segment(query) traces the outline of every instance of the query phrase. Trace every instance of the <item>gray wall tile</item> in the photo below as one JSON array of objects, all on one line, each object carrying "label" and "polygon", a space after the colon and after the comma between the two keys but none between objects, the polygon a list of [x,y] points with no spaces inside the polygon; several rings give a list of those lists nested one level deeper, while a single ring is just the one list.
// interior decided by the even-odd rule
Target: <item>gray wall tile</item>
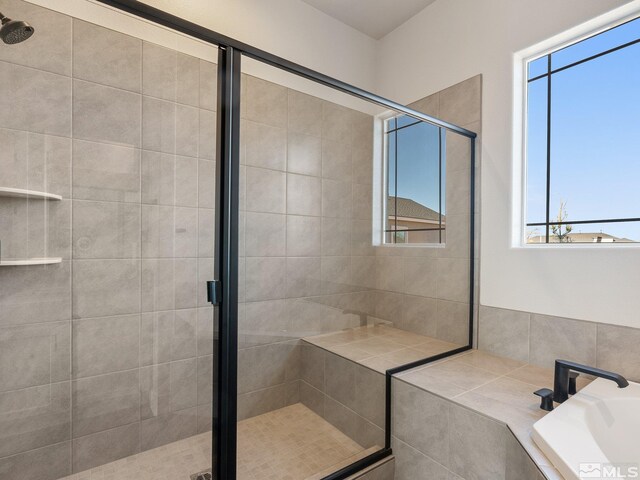
[{"label": "gray wall tile", "polygon": [[439,118],[453,123],[459,125],[467,125],[481,120],[481,100],[482,78],[481,74],[471,78],[439,92]]},{"label": "gray wall tile", "polygon": [[0,458],[0,474],[7,478],[20,478],[26,475],[48,480],[56,480],[67,475],[71,474],[71,441],[54,444],[13,456]]},{"label": "gray wall tile", "polygon": [[170,369],[171,410],[174,412],[197,406],[197,358],[189,359],[171,362]]},{"label": "gray wall tile", "polygon": [[0,83],[10,94],[0,95],[0,108],[4,111],[12,114],[0,117],[0,127],[68,137],[71,133],[71,80],[67,77],[4,62],[0,62]]},{"label": "gray wall tile", "polygon": [[140,93],[141,85],[141,74],[142,42],[134,37],[76,19],[73,20],[73,73],[75,78],[94,82]]},{"label": "gray wall tile", "polygon": [[174,256],[174,239],[175,235],[174,218],[174,208],[165,206],[156,206],[142,205],[141,210],[141,253],[143,258],[165,258]]},{"label": "gray wall tile", "polygon": [[282,384],[276,386],[238,395],[238,419],[241,420],[263,414],[286,406],[286,385]]},{"label": "gray wall tile", "polygon": [[529,331],[530,313],[520,312],[489,307],[480,306],[480,316],[478,336],[478,348],[499,355],[525,362],[529,362]]},{"label": "gray wall tile", "polygon": [[[74,138],[137,147],[141,145],[141,97],[137,94],[117,89],[78,80],[74,80],[73,87],[73,126]],[[100,111],[100,115],[95,114]]]},{"label": "gray wall tile", "polygon": [[505,480],[543,480],[544,478],[536,465],[510,431],[507,432],[506,439],[506,455]]},{"label": "gray wall tile", "polygon": [[257,257],[246,259],[246,297],[247,301],[257,301],[284,298],[286,291],[286,259],[279,257]]},{"label": "gray wall tile", "polygon": [[146,150],[143,150],[141,160],[141,200],[143,204],[162,205],[174,205],[175,201],[176,177],[176,160],[174,155]]},{"label": "gray wall tile", "polygon": [[0,342],[2,347],[0,351],[0,391],[4,392],[14,390],[66,380],[70,378],[69,365],[68,361],[71,349],[70,336],[70,327],[68,322],[49,323],[0,328]]},{"label": "gray wall tile", "polygon": [[400,381],[395,381],[393,387],[393,431],[395,436],[441,464],[449,465],[450,406],[449,402],[416,387]]},{"label": "gray wall tile", "polygon": [[450,464],[451,470],[466,479],[485,479],[500,480],[505,478],[506,446],[506,436],[508,432],[506,426],[488,418],[453,404],[450,411]]},{"label": "gray wall tile", "polygon": [[239,351],[238,360],[238,389],[239,393],[246,393],[284,383],[285,379],[285,373],[288,351],[287,345],[279,344],[271,344],[244,349]]},{"label": "gray wall tile", "polygon": [[73,265],[73,317],[77,318],[136,313],[140,311],[140,260],[74,260]]},{"label": "gray wall tile", "polygon": [[197,428],[197,407],[170,413],[166,415],[158,416],[145,420],[140,423],[140,447],[142,451],[154,448],[195,435]]},{"label": "gray wall tile", "polygon": [[150,311],[169,310],[174,308],[174,259],[143,259],[141,262],[141,311],[146,312]]},{"label": "gray wall tile", "polygon": [[192,258],[187,258],[183,259],[175,259],[174,263],[175,281],[174,279],[175,293],[175,308],[190,308],[198,306],[198,287],[202,286],[198,280],[198,263],[196,259]]},{"label": "gray wall tile", "polygon": [[[288,90],[288,126],[289,131],[311,135],[319,138],[322,134],[322,126],[323,100],[294,90]],[[307,172],[297,172],[301,174]]]},{"label": "gray wall tile", "polygon": [[140,151],[134,148],[77,140],[73,140],[73,198],[80,199],[139,203],[140,199]]},{"label": "gray wall tile", "polygon": [[140,258],[140,205],[120,203],[91,202],[75,200],[73,204],[73,258],[111,258]]},{"label": "gray wall tile", "polygon": [[358,372],[355,363],[351,361],[332,353],[325,352],[324,358],[325,366],[324,385],[323,392],[342,404],[352,409],[354,408],[356,401],[356,380]]},{"label": "gray wall tile", "polygon": [[444,467],[412,447],[394,437],[392,445],[395,457],[395,480],[451,480],[450,472]]},{"label": "gray wall tile", "polygon": [[532,314],[530,330],[530,363],[548,368],[552,368],[556,359],[566,359],[589,365],[596,365],[596,324],[563,318]]},{"label": "gray wall tile", "polygon": [[216,156],[216,117],[215,112],[202,109],[199,110],[199,129],[198,152],[199,158],[202,158],[210,160],[215,160]]},{"label": "gray wall tile", "polygon": [[215,206],[215,171],[216,165],[214,161],[199,160],[198,169],[198,207],[213,209]]},{"label": "gray wall tile", "polygon": [[140,419],[144,420],[160,416],[164,416],[170,414],[172,410],[171,405],[171,363],[163,363],[163,364],[144,367],[140,369]]},{"label": "gray wall tile", "polygon": [[[71,275],[70,262],[66,261],[58,264],[43,266],[33,266],[21,268],[0,268],[0,307],[3,313],[0,317],[0,326],[16,325],[67,320],[71,317]],[[29,293],[25,298],[25,292]]]},{"label": "gray wall tile", "polygon": [[245,251],[247,256],[284,256],[286,243],[285,236],[285,215],[275,214],[247,212],[246,217],[246,244]]},{"label": "gray wall tile", "polygon": [[172,361],[172,338],[174,327],[174,323],[175,311],[163,311],[165,312],[146,313],[141,315],[140,338],[140,366],[159,364]]},{"label": "gray wall tile", "polygon": [[213,63],[202,60],[199,61],[200,66],[199,91],[200,108],[204,109],[213,110],[217,110],[217,65]]},{"label": "gray wall tile", "polygon": [[247,75],[244,78],[245,87],[243,104],[244,108],[244,116],[249,120],[280,127],[286,127],[287,123],[287,89],[283,87],[270,82]]},{"label": "gray wall tile", "polygon": [[176,143],[176,104],[171,102],[166,101],[144,96],[142,99],[142,144],[143,148],[150,150],[167,153],[175,153]]},{"label": "gray wall tile", "polygon": [[73,472],[79,472],[132,455],[140,451],[139,423],[134,423],[86,436],[77,438],[73,440]]},{"label": "gray wall tile", "polygon": [[245,147],[245,163],[250,166],[258,167],[282,171],[286,170],[287,164],[287,131],[286,129],[249,121],[244,121],[242,132],[245,136],[243,143]]},{"label": "gray wall tile", "polygon": [[175,164],[175,204],[179,206],[198,207],[198,159],[182,156],[177,156]]},{"label": "gray wall tile", "polygon": [[195,57],[177,52],[177,70],[176,101],[179,103],[199,107],[200,69],[200,60]]},{"label": "gray wall tile", "polygon": [[292,173],[308,175],[319,177],[322,172],[322,154],[321,141],[320,137],[301,133],[293,133],[290,129],[288,133],[287,158],[287,170]]},{"label": "gray wall tile", "polygon": [[174,211],[175,225],[175,246],[174,255],[177,257],[198,257],[198,211],[196,208],[176,207]]},{"label": "gray wall tile", "polygon": [[142,94],[176,102],[177,76],[177,54],[175,50],[170,49],[153,44],[154,43],[142,42]]},{"label": "gray wall tile", "polygon": [[[68,382],[43,385],[0,393],[0,457],[8,456],[65,441],[71,438],[71,424],[70,419],[71,405],[70,386]],[[3,469],[0,465],[0,474]]]},{"label": "gray wall tile", "polygon": [[136,368],[139,366],[140,324],[140,315],[135,315],[75,320],[73,324],[73,345],[72,368],[74,378],[80,378]]},{"label": "gray wall tile", "polygon": [[176,105],[176,127],[175,131],[176,153],[185,156],[198,157],[199,135],[199,112],[197,108],[180,105]]},{"label": "gray wall tile", "polygon": [[621,374],[631,380],[636,381],[640,381],[640,360],[637,346],[640,339],[640,329],[609,325],[597,324],[597,367],[616,372]]},{"label": "gray wall tile", "polygon": [[139,387],[140,381],[138,368],[136,369],[80,379],[73,382],[73,438],[79,437],[139,421],[140,417],[140,391]]}]

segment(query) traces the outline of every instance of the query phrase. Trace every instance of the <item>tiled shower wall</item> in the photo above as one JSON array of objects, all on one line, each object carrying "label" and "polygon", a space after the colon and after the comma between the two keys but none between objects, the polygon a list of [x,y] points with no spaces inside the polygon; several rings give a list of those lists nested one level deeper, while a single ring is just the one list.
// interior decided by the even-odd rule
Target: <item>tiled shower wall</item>
[{"label": "tiled shower wall", "polygon": [[242,99],[241,159],[240,322],[239,383],[239,418],[245,418],[300,401],[300,349],[298,340],[303,337],[360,325],[373,310],[373,292],[370,287],[375,274],[375,257],[371,242],[372,161],[373,153],[373,117],[251,76],[243,76]]},{"label": "tiled shower wall", "polygon": [[640,342],[640,329],[552,316],[485,306],[481,306],[479,321],[479,341],[478,348],[495,354],[552,369],[556,359],[566,359],[612,371],[619,373],[634,381],[640,381],[640,353],[637,346]]},{"label": "tiled shower wall", "polygon": [[[241,221],[240,298],[239,417],[245,418],[297,402],[301,398],[299,338],[385,320],[404,329],[464,345],[468,342],[469,299],[470,148],[467,138],[447,133],[447,238],[445,247],[373,247],[372,240],[373,117],[260,79],[244,75],[242,96]],[[414,108],[480,132],[481,80],[480,75],[414,103]]]},{"label": "tiled shower wall", "polygon": [[30,476],[53,479],[210,429],[212,344],[212,312],[206,303],[203,281],[213,276],[213,245],[216,72],[215,65],[17,0],[3,0],[2,9],[35,25],[36,35],[24,44],[0,47],[0,186],[48,191],[63,196],[60,202],[1,198],[0,203],[1,258],[62,256],[60,265],[0,267],[0,479]]}]

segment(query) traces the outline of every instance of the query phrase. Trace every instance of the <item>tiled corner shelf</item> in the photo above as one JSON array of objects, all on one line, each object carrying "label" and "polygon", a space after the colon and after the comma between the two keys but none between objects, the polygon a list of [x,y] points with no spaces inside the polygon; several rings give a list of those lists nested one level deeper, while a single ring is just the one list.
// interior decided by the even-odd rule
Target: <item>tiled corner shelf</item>
[{"label": "tiled corner shelf", "polygon": [[[49,200],[58,201],[62,200],[62,196],[51,193],[32,190],[7,187],[0,187],[0,197],[7,198],[15,198]],[[45,265],[61,263],[62,259],[59,257],[44,257],[42,258],[18,258],[0,259],[0,267],[7,266],[18,266],[41,265]]]},{"label": "tiled corner shelf", "polygon": [[15,259],[4,259],[0,260],[0,267],[9,266],[19,266],[42,265],[57,264],[62,262],[62,257],[45,257],[43,258],[37,258]]},{"label": "tiled corner shelf", "polygon": [[52,200],[58,201],[62,200],[62,196],[46,192],[37,191],[33,190],[22,189],[7,187],[0,187],[0,197],[19,198],[35,199]]}]

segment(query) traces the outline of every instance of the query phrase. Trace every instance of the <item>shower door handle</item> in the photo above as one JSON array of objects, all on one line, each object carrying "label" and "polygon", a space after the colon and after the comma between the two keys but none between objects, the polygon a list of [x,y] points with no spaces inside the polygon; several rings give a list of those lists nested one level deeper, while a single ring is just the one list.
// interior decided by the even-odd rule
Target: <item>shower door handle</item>
[{"label": "shower door handle", "polygon": [[212,281],[207,281],[207,301],[211,303],[212,305],[216,306],[220,305],[221,296],[222,292],[222,283],[218,280],[214,280]]}]

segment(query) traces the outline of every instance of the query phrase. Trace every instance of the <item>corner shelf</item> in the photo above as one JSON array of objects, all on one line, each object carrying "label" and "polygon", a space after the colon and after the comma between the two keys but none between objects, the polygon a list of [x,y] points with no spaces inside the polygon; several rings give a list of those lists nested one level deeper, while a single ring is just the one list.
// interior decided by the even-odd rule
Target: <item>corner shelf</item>
[{"label": "corner shelf", "polygon": [[62,262],[62,257],[47,257],[45,258],[39,258],[17,259],[4,259],[0,260],[0,267],[9,266],[19,266],[42,265],[57,264]]},{"label": "corner shelf", "polygon": [[0,187],[0,197],[19,198],[38,199],[59,201],[63,198],[59,195],[54,194],[50,193],[32,190],[22,189],[7,187]]}]

